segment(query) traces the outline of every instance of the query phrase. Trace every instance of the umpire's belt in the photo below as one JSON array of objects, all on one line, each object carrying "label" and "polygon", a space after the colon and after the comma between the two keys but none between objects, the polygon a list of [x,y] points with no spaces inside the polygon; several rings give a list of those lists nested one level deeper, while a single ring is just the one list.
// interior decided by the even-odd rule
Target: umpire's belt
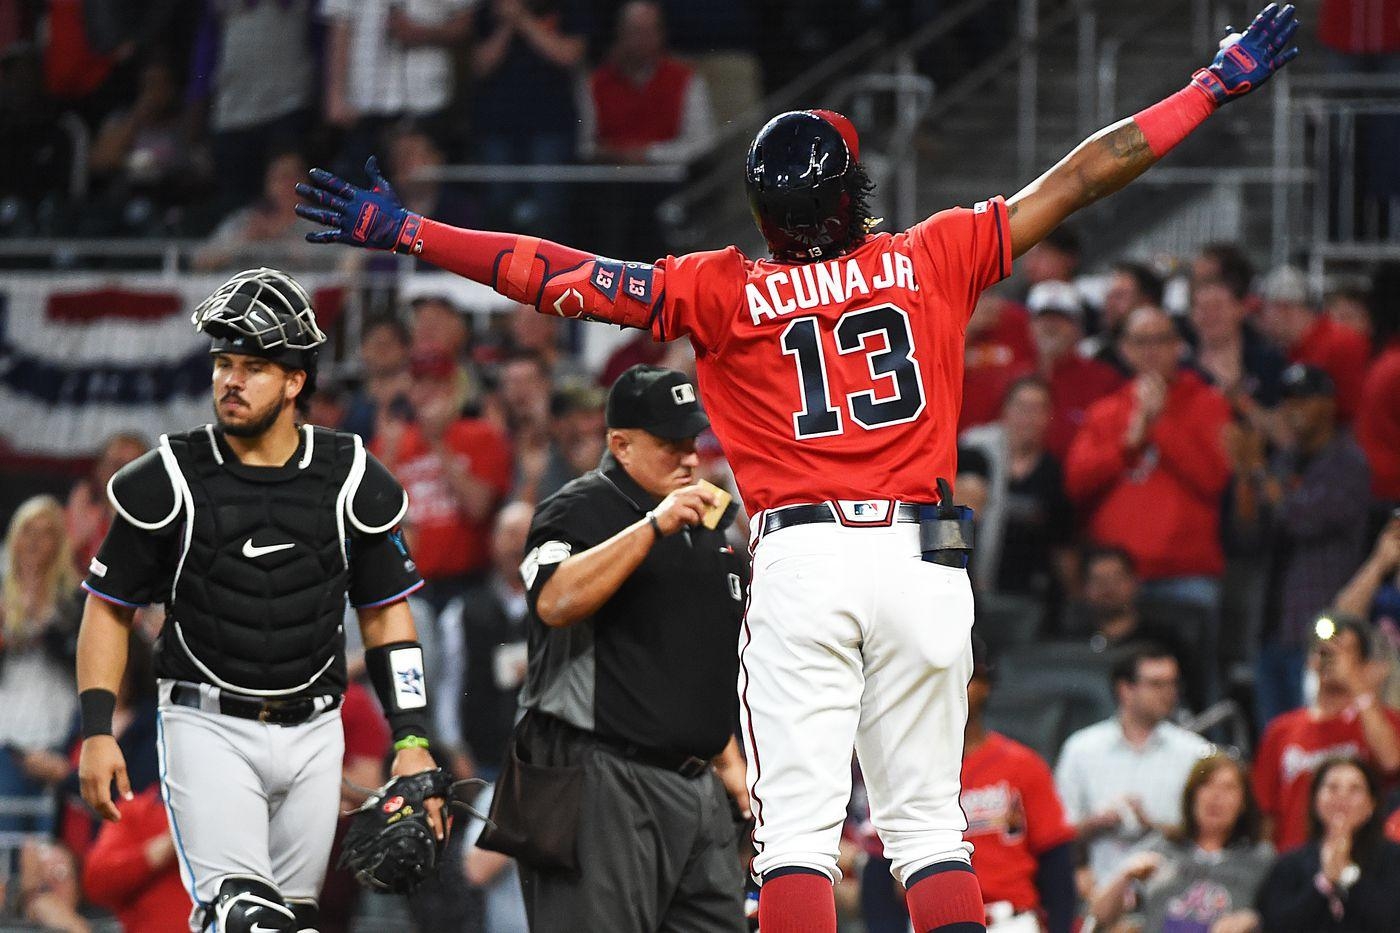
[{"label": "umpire's belt", "polygon": [[555,716],[532,711],[530,715],[535,717],[578,741],[594,745],[619,757],[665,770],[675,772],[686,778],[697,778],[706,773],[710,764],[707,759],[683,753],[642,746],[624,739],[602,735],[592,731],[581,729]]},{"label": "umpire's belt", "polygon": [[[837,508],[827,503],[818,503],[786,506],[764,511],[763,533],[768,534],[792,526],[814,523],[838,523],[850,527],[881,527],[890,524],[889,520],[865,522],[858,518],[847,520],[837,518]],[[920,508],[918,504],[901,502],[894,505],[894,521],[901,523],[918,523],[920,519]]]},{"label": "umpire's belt", "polygon": [[341,697],[326,695],[283,700],[278,699],[262,700],[234,695],[211,686],[176,681],[170,688],[170,701],[177,705],[278,725],[298,725],[309,721],[325,711],[340,706]]}]

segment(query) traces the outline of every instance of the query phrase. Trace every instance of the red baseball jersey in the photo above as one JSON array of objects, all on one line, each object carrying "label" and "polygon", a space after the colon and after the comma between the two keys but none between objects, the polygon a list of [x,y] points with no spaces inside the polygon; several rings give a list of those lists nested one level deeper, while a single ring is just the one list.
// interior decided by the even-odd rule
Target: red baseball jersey
[{"label": "red baseball jersey", "polygon": [[748,511],[827,499],[935,501],[935,479],[955,477],[958,418],[962,400],[965,328],[980,292],[1010,273],[1012,257],[1006,204],[999,196],[974,207],[944,210],[902,233],[873,235],[855,251],[830,260],[797,265],[748,258],[735,248],[663,259],[665,294],[651,327],[659,341],[689,336],[696,350],[698,380],[707,413],[729,459]]},{"label": "red baseball jersey", "polygon": [[1048,765],[1031,749],[996,732],[989,732],[985,742],[963,760],[961,803],[969,825],[963,837],[974,846],[972,861],[986,902],[1008,901],[1020,912],[1040,908],[1040,897],[1035,882],[1040,854],[1075,839],[1075,829],[1068,823]]}]

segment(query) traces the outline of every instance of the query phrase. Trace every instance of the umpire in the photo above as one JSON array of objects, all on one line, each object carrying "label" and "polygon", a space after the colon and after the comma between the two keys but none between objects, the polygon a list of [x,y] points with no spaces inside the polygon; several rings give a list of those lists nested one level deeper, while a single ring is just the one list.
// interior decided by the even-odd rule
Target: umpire
[{"label": "umpire", "polygon": [[607,451],[597,469],[571,482],[540,505],[533,521],[521,570],[531,609],[528,675],[520,700],[526,711],[515,733],[482,845],[517,856],[531,929],[654,933],[662,930],[743,931],[743,872],[736,848],[736,825],[726,788],[746,811],[742,760],[732,733],[736,717],[737,643],[748,581],[746,560],[725,542],[724,527],[735,511],[715,488],[696,481],[696,436],[710,424],[687,377],[677,371],[637,365],[620,375],[607,401]]}]

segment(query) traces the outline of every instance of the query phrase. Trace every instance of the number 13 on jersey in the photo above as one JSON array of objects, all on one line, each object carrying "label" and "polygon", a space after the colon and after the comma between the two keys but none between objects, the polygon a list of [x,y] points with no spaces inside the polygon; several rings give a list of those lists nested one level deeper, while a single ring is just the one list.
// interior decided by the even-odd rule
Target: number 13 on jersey
[{"label": "number 13 on jersey", "polygon": [[817,315],[793,319],[781,333],[782,353],[795,358],[802,408],[793,414],[794,436],[800,440],[841,434],[845,429],[844,414],[866,431],[911,421],[923,413],[926,403],[922,378],[917,364],[908,314],[893,304],[888,303],[849,311],[836,320],[833,330],[837,352],[842,355],[864,353],[872,387],[848,393],[839,408],[831,396],[830,377]]}]

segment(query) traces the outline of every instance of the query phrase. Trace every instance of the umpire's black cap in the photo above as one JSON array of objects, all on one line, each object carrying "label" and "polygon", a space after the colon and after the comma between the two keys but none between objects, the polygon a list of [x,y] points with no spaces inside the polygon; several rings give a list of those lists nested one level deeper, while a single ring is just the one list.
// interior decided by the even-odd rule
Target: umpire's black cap
[{"label": "umpire's black cap", "polygon": [[694,437],[709,427],[710,422],[700,405],[694,385],[683,372],[639,363],[623,372],[611,388],[606,402],[606,420],[608,428],[637,428],[659,437],[673,440]]}]

